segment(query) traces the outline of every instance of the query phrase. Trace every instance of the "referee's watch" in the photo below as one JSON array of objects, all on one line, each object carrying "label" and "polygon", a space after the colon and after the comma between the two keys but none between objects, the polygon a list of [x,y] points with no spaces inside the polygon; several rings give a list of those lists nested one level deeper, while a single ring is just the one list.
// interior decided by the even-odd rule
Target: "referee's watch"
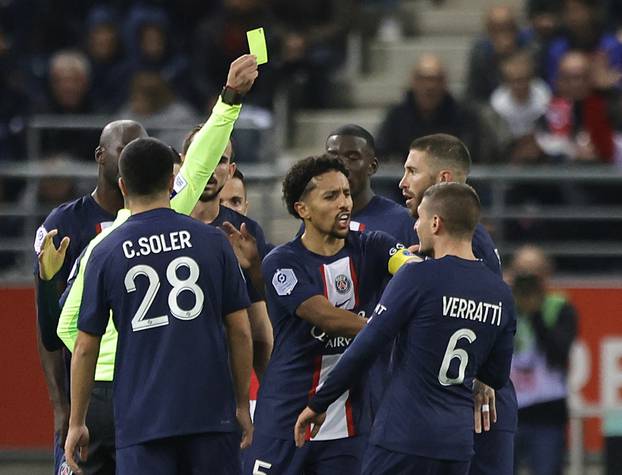
[{"label": "referee's watch", "polygon": [[230,105],[241,105],[244,95],[235,90],[235,89],[225,85],[221,92],[221,98],[223,103]]}]

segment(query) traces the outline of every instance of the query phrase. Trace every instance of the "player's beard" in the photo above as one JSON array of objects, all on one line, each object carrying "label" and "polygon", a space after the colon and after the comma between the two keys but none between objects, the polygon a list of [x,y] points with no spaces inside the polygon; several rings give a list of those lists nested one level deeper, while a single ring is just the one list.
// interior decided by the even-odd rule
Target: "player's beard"
[{"label": "player's beard", "polygon": [[204,202],[209,202],[215,199],[220,193],[224,187],[224,184],[219,187],[219,188],[212,192],[208,191],[204,191],[201,195],[199,199],[199,201]]}]

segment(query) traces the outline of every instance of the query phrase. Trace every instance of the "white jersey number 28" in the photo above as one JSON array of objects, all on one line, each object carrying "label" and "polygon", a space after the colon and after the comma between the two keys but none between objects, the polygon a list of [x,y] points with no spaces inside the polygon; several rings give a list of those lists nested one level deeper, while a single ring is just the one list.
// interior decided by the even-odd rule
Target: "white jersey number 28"
[{"label": "white jersey number 28", "polygon": [[[204,302],[204,294],[200,287],[196,284],[199,277],[199,267],[195,260],[186,256],[182,256],[171,261],[166,270],[167,279],[172,288],[168,296],[169,311],[175,317],[182,320],[191,320],[197,317],[202,311]],[[146,316],[160,288],[160,277],[153,267],[142,264],[135,266],[128,270],[124,280],[125,286],[128,293],[136,291],[135,279],[141,275],[148,278],[149,286],[132,320],[132,331],[137,331],[169,325],[169,315],[164,315],[147,318]],[[186,310],[181,308],[178,303],[179,294],[186,289],[194,294],[195,304],[191,309]],[[187,267],[189,274],[186,279],[179,279],[177,272],[181,267]]]}]

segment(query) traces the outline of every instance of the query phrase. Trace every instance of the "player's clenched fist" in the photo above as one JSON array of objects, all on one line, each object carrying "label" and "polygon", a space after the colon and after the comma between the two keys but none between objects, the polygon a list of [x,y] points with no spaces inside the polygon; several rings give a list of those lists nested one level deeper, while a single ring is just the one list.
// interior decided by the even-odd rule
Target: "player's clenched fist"
[{"label": "player's clenched fist", "polygon": [[251,88],[255,80],[258,76],[258,67],[256,58],[254,55],[246,54],[233,61],[230,66],[228,75],[226,85],[241,94],[246,94]]}]

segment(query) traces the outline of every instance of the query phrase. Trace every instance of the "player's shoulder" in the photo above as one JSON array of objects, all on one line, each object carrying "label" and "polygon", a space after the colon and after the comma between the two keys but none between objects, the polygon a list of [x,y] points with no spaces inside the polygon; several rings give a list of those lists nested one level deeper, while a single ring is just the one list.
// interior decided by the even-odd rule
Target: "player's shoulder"
[{"label": "player's shoulder", "polygon": [[88,200],[91,199],[90,195],[85,195],[73,200],[62,203],[53,209],[48,215],[44,222],[43,226],[51,230],[51,225],[55,226],[78,218],[83,214],[88,211]]},{"label": "player's shoulder", "polygon": [[275,247],[266,255],[261,264],[266,268],[287,264],[292,265],[300,260],[300,250],[297,244],[298,238]]},{"label": "player's shoulder", "polygon": [[228,221],[232,223],[238,230],[243,222],[246,226],[248,231],[254,236],[256,236],[258,232],[263,232],[258,222],[251,218],[236,211],[232,209],[221,205],[219,213],[222,213],[222,219],[219,219],[221,222]]},{"label": "player's shoulder", "polygon": [[407,208],[392,200],[383,196],[377,195],[374,198],[376,201],[378,208],[386,212],[388,212],[394,215],[402,215],[405,217],[411,217],[409,212]]}]

